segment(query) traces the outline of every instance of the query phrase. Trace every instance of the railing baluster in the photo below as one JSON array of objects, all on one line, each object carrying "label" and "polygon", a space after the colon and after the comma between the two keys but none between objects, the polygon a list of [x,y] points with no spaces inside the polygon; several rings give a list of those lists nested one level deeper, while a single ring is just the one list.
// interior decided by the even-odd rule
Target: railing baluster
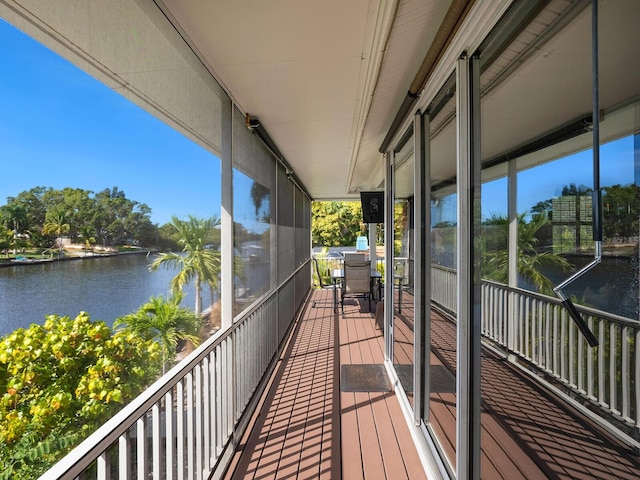
[{"label": "railing baluster", "polygon": [[210,462],[212,466],[217,462],[218,454],[217,431],[216,423],[217,410],[216,406],[217,402],[217,388],[215,368],[215,352],[211,352],[208,357],[209,359],[209,368],[210,372],[209,374],[211,390],[210,391],[210,406],[211,408],[210,423],[209,427],[211,440],[210,450],[209,454],[211,459]]},{"label": "railing baluster", "polygon": [[166,480],[173,480],[174,476],[175,455],[174,442],[174,433],[173,422],[175,405],[174,404],[173,391],[169,390],[165,395],[165,450],[166,448],[165,457]]},{"label": "railing baluster", "polygon": [[606,406],[605,378],[605,347],[605,323],[601,321],[599,328],[599,337],[598,358],[598,396],[599,402],[602,406]]},{"label": "railing baluster", "polygon": [[161,480],[161,474],[160,469],[161,467],[161,441],[162,437],[160,415],[160,406],[157,402],[152,408],[152,464],[153,480]]},{"label": "railing baluster", "polygon": [[507,350],[514,350],[513,338],[513,334],[514,316],[516,315],[516,311],[514,303],[514,299],[515,297],[514,293],[509,291],[507,293],[506,318],[505,324],[506,332],[506,344]]},{"label": "railing baluster", "polygon": [[147,452],[146,429],[146,415],[138,419],[136,423],[137,461],[137,479],[146,479],[147,471]]},{"label": "railing baluster", "polygon": [[584,351],[585,341],[580,335],[577,341],[577,388],[581,393],[585,393],[585,362],[585,355]]},{"label": "railing baluster", "polygon": [[520,297],[518,304],[519,304],[518,311],[519,312],[517,328],[518,329],[517,334],[517,351],[520,355],[524,356],[524,333],[526,322],[526,305],[527,297]]},{"label": "railing baluster", "polygon": [[130,457],[130,447],[129,434],[130,433],[126,432],[119,437],[118,444],[118,480],[129,480],[130,476],[130,470],[131,466]]},{"label": "railing baluster", "polygon": [[499,334],[499,343],[503,345],[506,343],[506,320],[507,310],[506,297],[506,293],[500,289],[496,288],[497,297],[497,307],[496,307],[499,312],[498,328]]},{"label": "railing baluster", "polygon": [[194,462],[194,451],[195,447],[194,442],[194,401],[193,370],[186,375],[186,395],[187,405],[186,416],[187,426],[186,430],[187,448],[187,480],[194,480],[194,471],[195,467]]},{"label": "railing baluster", "polygon": [[567,378],[566,371],[567,373],[567,348],[564,346],[567,345],[567,313],[564,309],[561,314],[560,331],[560,371],[559,373],[560,379],[566,382]]},{"label": "railing baluster", "polygon": [[488,314],[490,307],[490,302],[488,301],[489,295],[488,290],[489,292],[490,287],[488,288],[481,288],[481,294],[482,298],[481,303],[482,314],[481,315],[482,323],[482,327],[484,334],[489,338],[491,338],[491,329],[490,324],[491,320]]},{"label": "railing baluster", "polygon": [[185,417],[184,394],[184,384],[182,379],[176,384],[176,443],[177,449],[176,453],[177,463],[177,480],[184,480],[185,466]]},{"label": "railing baluster", "polygon": [[194,405],[195,413],[195,430],[194,434],[195,452],[196,462],[195,460],[196,480],[202,480],[203,468],[202,435],[203,435],[202,426],[202,377],[200,363],[194,367],[195,385],[195,401]]},{"label": "railing baluster", "polygon": [[223,384],[221,392],[221,441],[223,442],[227,435],[227,430],[228,404],[228,396],[231,389],[234,388],[234,383],[231,379],[229,373],[226,368],[226,353],[229,343],[233,337],[233,334],[231,337],[221,344],[221,348],[219,360],[220,364],[220,373]]},{"label": "railing baluster", "polygon": [[558,376],[559,364],[559,354],[560,346],[558,341],[559,335],[559,327],[560,323],[559,318],[559,306],[554,304],[553,309],[553,372],[555,376]]},{"label": "railing baluster", "polygon": [[622,408],[621,413],[623,418],[628,421],[630,420],[630,367],[629,363],[630,359],[629,350],[630,352],[629,341],[629,327],[625,326],[622,330],[621,340],[622,342],[622,375],[621,379],[622,385]]},{"label": "railing baluster", "polygon": [[490,287],[483,291],[483,296],[482,305],[485,309],[485,318],[486,316],[485,326],[486,332],[489,338],[493,338],[492,324],[495,320],[491,315],[491,302],[490,300],[491,296],[490,291]]},{"label": "railing baluster", "polygon": [[571,387],[575,387],[576,385],[575,373],[576,353],[576,328],[572,322],[568,324],[569,349],[568,360],[567,364],[568,370],[568,380]]},{"label": "railing baluster", "polygon": [[[596,399],[594,390],[595,386],[594,377],[594,351],[600,351],[600,346],[596,349],[592,348],[587,349],[587,397],[592,400]],[[591,331],[594,332],[594,320],[593,316],[589,316],[588,322],[588,326]]]},{"label": "railing baluster", "polygon": [[98,456],[97,461],[97,480],[109,480],[108,475],[108,456],[106,452],[105,452]]},{"label": "railing baluster", "polygon": [[490,324],[490,338],[497,341],[499,340],[498,335],[498,317],[497,312],[495,306],[495,296],[496,292],[492,287],[489,291],[489,303],[490,301],[489,309],[491,313]]},{"label": "railing baluster", "polygon": [[635,406],[636,404],[635,413],[635,422],[636,428],[640,429],[640,329],[636,330],[634,346],[635,354]]},{"label": "railing baluster", "polygon": [[539,299],[539,301],[537,301],[535,317],[534,344],[536,355],[536,364],[539,366],[543,366],[544,358],[543,346],[544,342],[543,336],[544,316],[544,309],[547,303]]},{"label": "railing baluster", "polygon": [[524,328],[524,345],[523,352],[526,359],[531,359],[530,348],[530,329],[531,307],[530,309],[531,300],[528,296],[525,302],[525,314],[523,326]]},{"label": "railing baluster", "polygon": [[552,340],[551,331],[553,306],[550,304],[546,304],[545,321],[545,360],[544,364],[545,370],[549,372],[552,371]]},{"label": "railing baluster", "polygon": [[210,461],[210,443],[211,431],[209,427],[210,425],[210,374],[209,361],[208,357],[205,357],[202,362],[203,390],[203,397],[202,401],[203,407],[203,450],[204,472],[209,472],[212,465]]},{"label": "railing baluster", "polygon": [[617,393],[616,378],[617,340],[616,342],[617,334],[617,328],[615,324],[611,322],[610,329],[609,361],[609,407],[613,412],[618,413],[617,406]]},{"label": "railing baluster", "polygon": [[215,357],[216,394],[216,402],[217,406],[216,411],[216,443],[218,446],[217,456],[221,454],[223,442],[222,428],[223,416],[223,393],[225,385],[223,383],[223,377],[221,367],[222,346],[216,350]]},{"label": "railing baluster", "polygon": [[231,387],[229,390],[229,396],[227,405],[228,411],[227,409],[226,428],[224,434],[224,438],[227,439],[232,432],[235,419],[235,410],[236,390],[235,388],[237,381],[234,368],[235,364],[233,355],[236,336],[233,334],[231,338],[235,341],[229,341],[225,359],[226,365],[226,373],[229,378],[231,378]]}]

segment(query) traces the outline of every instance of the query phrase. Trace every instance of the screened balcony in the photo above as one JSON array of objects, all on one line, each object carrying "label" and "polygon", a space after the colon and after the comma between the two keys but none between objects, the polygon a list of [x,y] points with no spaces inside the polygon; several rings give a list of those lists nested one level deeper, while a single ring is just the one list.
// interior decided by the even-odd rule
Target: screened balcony
[{"label": "screened balcony", "polygon": [[[92,436],[43,478],[219,478],[223,476],[284,476],[346,478],[389,476],[444,478],[635,478],[640,446],[640,359],[638,323],[638,203],[610,196],[605,211],[605,253],[614,259],[606,277],[619,288],[585,277],[574,283],[577,309],[599,344],[589,348],[558,297],[538,293],[518,272],[519,235],[538,213],[552,214],[547,230],[536,237],[546,252],[571,258],[571,266],[553,279],[555,287],[599,252],[588,237],[597,216],[586,207],[606,189],[634,192],[640,182],[638,152],[638,3],[632,0],[399,1],[295,3],[268,2],[121,1],[117,10],[101,3],[0,2],[2,14],[220,158],[222,222],[222,330]],[[343,317],[333,313],[328,292],[311,291],[311,201],[328,199],[355,200],[366,190],[385,192],[384,307],[380,316],[362,312],[357,304]],[[342,382],[343,365],[381,365],[390,386],[354,392]],[[599,96],[592,94],[593,26],[599,27],[601,70]],[[478,260],[486,253],[503,262],[502,279],[487,280]],[[603,150],[602,186],[596,185],[595,153]],[[305,389],[305,369],[312,368],[320,392]],[[490,229],[504,237],[482,237]]]}]

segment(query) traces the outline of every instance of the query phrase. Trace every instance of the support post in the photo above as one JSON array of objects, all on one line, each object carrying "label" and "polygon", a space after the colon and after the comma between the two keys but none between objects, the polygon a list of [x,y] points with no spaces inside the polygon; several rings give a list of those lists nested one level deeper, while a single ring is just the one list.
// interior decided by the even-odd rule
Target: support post
[{"label": "support post", "polygon": [[481,329],[481,311],[479,257],[476,253],[474,240],[479,229],[480,203],[480,143],[479,120],[479,59],[469,60],[465,54],[458,60],[456,72],[457,76],[457,118],[458,142],[457,151],[458,238],[457,259],[458,277],[457,334],[457,401],[456,474],[458,480],[480,480],[480,457],[481,397],[480,393],[481,355],[480,333]]},{"label": "support post", "polygon": [[234,289],[233,278],[233,186],[233,162],[232,158],[233,128],[233,115],[234,107],[230,99],[224,95],[222,111],[222,144],[221,167],[221,280],[221,331],[230,328],[233,322],[233,293]]}]

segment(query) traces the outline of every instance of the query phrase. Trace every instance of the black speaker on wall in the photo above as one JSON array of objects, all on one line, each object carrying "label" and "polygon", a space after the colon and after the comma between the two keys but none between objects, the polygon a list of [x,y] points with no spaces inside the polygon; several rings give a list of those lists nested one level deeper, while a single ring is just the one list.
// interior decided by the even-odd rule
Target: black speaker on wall
[{"label": "black speaker on wall", "polygon": [[384,192],[360,192],[363,218],[363,223],[384,223]]}]

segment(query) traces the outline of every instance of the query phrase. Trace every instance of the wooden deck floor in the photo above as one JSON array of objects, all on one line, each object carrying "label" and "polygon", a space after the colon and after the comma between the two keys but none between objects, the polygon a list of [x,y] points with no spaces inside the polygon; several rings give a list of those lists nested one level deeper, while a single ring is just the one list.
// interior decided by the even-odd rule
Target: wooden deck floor
[{"label": "wooden deck floor", "polygon": [[[380,366],[383,361],[383,338],[372,314],[363,311],[357,302],[345,306],[345,316],[333,313],[331,291],[314,291],[278,365],[249,430],[242,441],[226,479],[422,479],[426,477],[395,394],[391,391],[370,391],[357,391],[360,387],[345,384],[346,368]],[[640,462],[637,456],[498,357],[486,351],[483,355],[482,478],[507,479],[640,478]],[[446,391],[431,394],[431,424],[448,457],[455,459],[455,393]],[[443,317],[433,314],[431,365],[443,365],[447,371],[455,373],[455,325]]]}]

